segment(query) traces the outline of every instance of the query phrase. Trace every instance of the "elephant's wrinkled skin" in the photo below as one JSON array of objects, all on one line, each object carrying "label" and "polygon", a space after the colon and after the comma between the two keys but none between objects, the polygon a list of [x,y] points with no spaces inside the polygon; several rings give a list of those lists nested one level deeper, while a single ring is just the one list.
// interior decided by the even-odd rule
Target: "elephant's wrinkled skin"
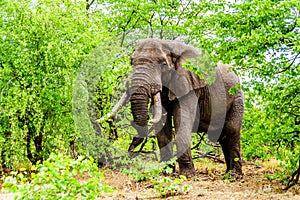
[{"label": "elephant's wrinkled skin", "polygon": [[[177,149],[177,157],[181,174],[188,176],[195,176],[195,169],[192,161],[191,152],[191,131],[200,131],[207,132],[210,139],[215,142],[217,141],[221,144],[227,167],[227,171],[238,178],[242,177],[242,171],[240,149],[240,133],[242,122],[244,107],[242,90],[238,90],[236,94],[229,94],[229,89],[239,83],[238,77],[232,72],[228,72],[229,65],[224,65],[219,63],[216,69],[216,80],[212,85],[208,85],[194,73],[188,70],[183,69],[182,64],[187,58],[197,58],[199,55],[199,51],[192,47],[177,41],[162,40],[154,39],[144,39],[137,47],[131,59],[133,70],[128,87],[128,92],[123,95],[130,99],[132,113],[134,118],[134,125],[138,132],[138,136],[134,140],[135,144],[130,146],[129,151],[132,151],[136,144],[142,141],[142,138],[147,136],[148,112],[148,107],[149,99],[154,100],[154,121],[161,155],[161,161],[167,161],[173,157],[173,139],[172,124],[174,125],[175,131],[175,141]],[[112,115],[117,112],[117,108],[125,101],[119,103],[115,108]]]}]

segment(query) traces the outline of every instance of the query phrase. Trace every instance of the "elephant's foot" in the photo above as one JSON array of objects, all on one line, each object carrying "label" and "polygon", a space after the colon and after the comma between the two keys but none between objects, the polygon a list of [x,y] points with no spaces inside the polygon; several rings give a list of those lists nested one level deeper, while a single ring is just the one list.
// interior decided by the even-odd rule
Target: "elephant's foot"
[{"label": "elephant's foot", "polygon": [[239,180],[243,178],[242,166],[241,159],[237,160],[239,161],[233,161],[231,164],[231,170],[230,168],[229,173],[230,177],[231,177],[235,180]]},{"label": "elephant's foot", "polygon": [[179,162],[180,174],[181,175],[183,175],[187,177],[188,178],[192,177],[196,175],[196,171],[194,167],[194,164],[191,162],[183,162],[185,163]]}]

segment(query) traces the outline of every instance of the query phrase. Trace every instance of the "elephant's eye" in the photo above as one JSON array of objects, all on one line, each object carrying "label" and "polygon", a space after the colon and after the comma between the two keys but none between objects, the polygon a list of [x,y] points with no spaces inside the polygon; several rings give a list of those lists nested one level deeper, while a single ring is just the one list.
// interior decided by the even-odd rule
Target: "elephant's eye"
[{"label": "elephant's eye", "polygon": [[166,62],[162,62],[161,65],[161,67],[166,67],[167,65],[167,63]]}]

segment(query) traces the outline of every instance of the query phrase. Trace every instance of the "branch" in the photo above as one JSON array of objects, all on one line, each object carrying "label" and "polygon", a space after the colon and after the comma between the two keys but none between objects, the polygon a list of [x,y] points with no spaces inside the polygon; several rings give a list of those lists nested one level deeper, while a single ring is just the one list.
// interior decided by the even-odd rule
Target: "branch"
[{"label": "branch", "polygon": [[149,22],[151,33],[151,38],[153,38],[154,33],[153,28],[152,21],[155,14],[154,12],[151,17]]},{"label": "branch", "polygon": [[[158,156],[156,152],[156,144],[152,139],[152,150],[150,151],[144,151],[143,149],[148,140],[148,138],[154,138],[157,136],[149,136],[151,137],[146,137],[146,138],[141,145],[140,149],[137,151],[131,151],[130,154],[131,158],[133,158],[139,155],[146,154],[152,154],[154,155],[156,160],[158,160]],[[149,133],[155,129],[152,126],[151,128],[148,133]]]},{"label": "branch", "polygon": [[[200,141],[193,147],[190,149],[193,150],[199,147],[199,146],[204,139],[205,134],[203,133],[200,137]],[[199,135],[199,134],[198,133],[198,135]]]},{"label": "branch", "polygon": [[128,26],[132,19],[132,16],[137,12],[134,10],[133,9],[129,17],[129,18],[126,23],[125,26],[121,27],[121,28],[123,31],[121,42],[120,46],[122,47],[125,39],[126,34],[127,36],[126,30],[127,26]]},{"label": "branch", "polygon": [[90,0],[86,0],[87,4],[86,6],[86,10],[90,10],[89,9],[91,6],[95,1],[96,0],[92,0],[90,4],[88,1]]},{"label": "branch", "polygon": [[[285,113],[295,116],[293,117],[299,117],[300,115],[292,112],[286,111],[288,112],[282,112]],[[298,107],[299,106],[292,107],[294,106],[289,107],[292,108]]]},{"label": "branch", "polygon": [[250,69],[257,69],[261,71],[265,71],[264,70],[256,66],[253,65],[248,68]]},{"label": "branch", "polygon": [[284,69],[283,70],[278,72],[278,73],[282,73],[288,70],[289,68],[290,70],[290,68],[294,63],[296,59],[297,59],[300,54],[299,52],[298,54],[296,54],[294,58],[290,64]]},{"label": "branch", "polygon": [[296,131],[287,132],[283,134],[293,134],[297,135],[300,134],[300,131],[298,130],[294,130]]},{"label": "branch", "polygon": [[176,24],[176,26],[178,26],[181,20],[181,18],[183,14],[183,12],[184,14],[187,7],[188,7],[191,2],[191,0],[189,0],[187,4],[185,5],[187,6],[183,6],[183,4],[181,0],[181,5],[183,8],[182,12],[181,13],[178,18],[178,20]]},{"label": "branch", "polygon": [[[165,25],[164,24],[164,20],[166,17],[166,16],[162,18],[160,16],[160,23],[162,27]],[[161,27],[160,32],[160,39],[163,39],[163,27],[162,29]]]},{"label": "branch", "polygon": [[[136,153],[143,151],[143,149],[148,140],[149,137],[151,137],[150,138],[154,136],[148,136],[150,135],[150,133],[154,130],[154,126],[153,126],[148,130],[147,137],[143,138],[134,136],[133,138],[129,148],[129,151],[134,153],[134,149],[141,144],[141,146],[138,152]],[[135,126],[134,124],[131,125]]]},{"label": "branch", "polygon": [[299,164],[298,168],[292,175],[292,176],[288,182],[287,185],[283,190],[287,190],[293,186],[299,183],[300,169],[300,161],[299,159]]}]

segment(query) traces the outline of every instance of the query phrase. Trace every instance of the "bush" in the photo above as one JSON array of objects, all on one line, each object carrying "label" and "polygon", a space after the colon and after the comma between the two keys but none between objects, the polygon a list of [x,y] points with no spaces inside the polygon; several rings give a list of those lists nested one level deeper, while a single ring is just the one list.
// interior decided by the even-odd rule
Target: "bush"
[{"label": "bush", "polygon": [[12,172],[12,175],[5,178],[3,186],[11,192],[18,192],[19,194],[17,198],[21,199],[75,199],[79,198],[84,199],[94,199],[104,192],[111,192],[112,188],[103,184],[104,177],[102,173],[99,172],[96,164],[91,159],[80,157],[76,160],[64,156],[60,154],[58,155],[51,154],[51,156],[42,164],[38,164],[31,167],[32,173],[30,174],[31,178],[26,178],[23,173],[16,174]]}]

